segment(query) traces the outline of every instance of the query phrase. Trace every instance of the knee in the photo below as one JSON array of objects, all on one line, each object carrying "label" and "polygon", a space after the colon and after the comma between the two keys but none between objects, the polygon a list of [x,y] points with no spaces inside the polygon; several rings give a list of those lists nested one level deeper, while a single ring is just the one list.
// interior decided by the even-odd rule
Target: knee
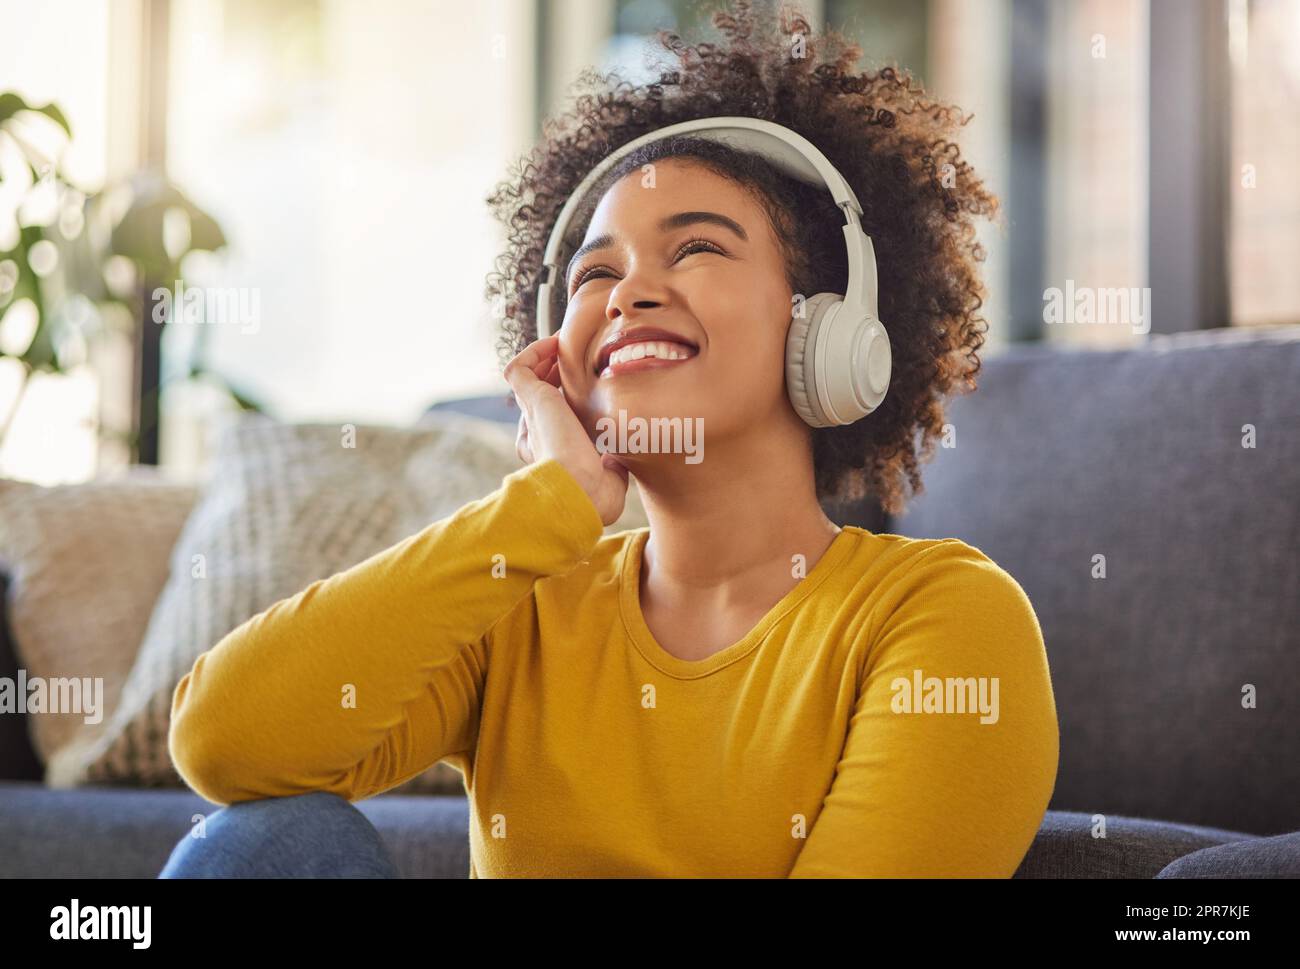
[{"label": "knee", "polygon": [[386,851],[378,832],[360,810],[338,794],[317,791],[299,795],[243,801],[219,809],[181,839],[161,873],[160,878],[201,877],[400,877]]}]

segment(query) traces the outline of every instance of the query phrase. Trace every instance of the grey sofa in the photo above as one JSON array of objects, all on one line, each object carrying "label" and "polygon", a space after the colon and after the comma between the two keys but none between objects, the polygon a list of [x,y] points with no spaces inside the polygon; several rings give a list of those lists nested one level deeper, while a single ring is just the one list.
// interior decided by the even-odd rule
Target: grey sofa
[{"label": "grey sofa", "polygon": [[[925,471],[926,490],[900,519],[885,518],[872,506],[827,507],[837,521],[915,537],[959,537],[987,553],[1019,580],[1034,605],[1045,636],[1061,728],[1060,770],[1048,814],[1016,877],[1227,877],[1300,875],[1300,675],[1300,325],[1256,330],[1221,330],[1157,337],[1135,350],[1066,350],[1050,345],[1018,345],[985,359],[977,393],[956,399],[948,410],[957,446],[939,449]],[[116,789],[49,790],[42,786],[20,716],[0,716],[0,876],[155,877],[196,814],[216,808],[188,791]],[[385,794],[360,803],[408,876],[466,877],[469,865],[466,798]],[[518,417],[501,396],[434,405],[514,422]],[[0,640],[0,675],[13,676],[13,652]],[[1243,447],[1244,424],[1254,427],[1255,447]],[[1254,708],[1241,700],[1253,688]]]}]

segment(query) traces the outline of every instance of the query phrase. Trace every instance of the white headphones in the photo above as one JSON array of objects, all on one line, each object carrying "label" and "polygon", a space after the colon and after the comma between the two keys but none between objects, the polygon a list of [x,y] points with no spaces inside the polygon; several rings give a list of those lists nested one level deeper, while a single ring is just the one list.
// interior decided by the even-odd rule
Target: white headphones
[{"label": "white headphones", "polygon": [[824,292],[807,297],[791,320],[786,348],[786,378],[788,397],[799,416],[814,428],[851,424],[875,410],[886,395],[891,373],[891,351],[886,331],[878,316],[878,286],[873,244],[861,227],[862,208],[852,188],[815,145],[786,127],[760,119],[726,116],[698,119],[671,125],[634,139],[603,159],[580,183],[561,210],[546,247],[537,307],[538,337],[551,336],[552,304],[558,277],[563,240],[573,216],[593,184],[624,156],[645,144],[677,135],[689,134],[760,155],[787,174],[810,184],[827,187],[847,218],[843,228],[848,258],[847,294]]}]

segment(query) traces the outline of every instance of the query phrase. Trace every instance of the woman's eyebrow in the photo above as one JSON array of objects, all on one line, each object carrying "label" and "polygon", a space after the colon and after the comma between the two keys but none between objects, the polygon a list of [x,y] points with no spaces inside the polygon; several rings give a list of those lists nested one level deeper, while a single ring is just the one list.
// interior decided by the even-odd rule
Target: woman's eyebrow
[{"label": "woman's eyebrow", "polygon": [[[658,229],[661,233],[694,224],[712,224],[727,229],[744,241],[748,242],[748,236],[743,227],[731,218],[717,213],[705,211],[684,211],[664,217],[658,224]],[[566,267],[564,279],[570,279],[573,266],[584,255],[596,250],[610,246],[615,240],[613,235],[607,233],[598,236],[575,252]]]}]

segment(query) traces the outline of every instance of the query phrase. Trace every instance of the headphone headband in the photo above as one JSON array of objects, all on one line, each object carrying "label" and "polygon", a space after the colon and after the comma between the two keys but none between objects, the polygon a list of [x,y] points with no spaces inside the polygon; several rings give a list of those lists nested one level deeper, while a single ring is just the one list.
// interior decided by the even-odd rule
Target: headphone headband
[{"label": "headphone headband", "polygon": [[571,221],[589,190],[620,160],[643,145],[682,134],[726,144],[734,148],[762,156],[785,173],[804,182],[827,188],[847,219],[843,229],[847,248],[849,277],[845,303],[876,319],[877,289],[874,254],[870,238],[861,231],[862,207],[850,185],[816,146],[793,130],[766,120],[737,116],[722,116],[690,120],[652,131],[627,143],[599,162],[570,195],[557,219],[546,246],[536,309],[538,337],[551,336],[553,294],[558,280],[560,251]]}]

